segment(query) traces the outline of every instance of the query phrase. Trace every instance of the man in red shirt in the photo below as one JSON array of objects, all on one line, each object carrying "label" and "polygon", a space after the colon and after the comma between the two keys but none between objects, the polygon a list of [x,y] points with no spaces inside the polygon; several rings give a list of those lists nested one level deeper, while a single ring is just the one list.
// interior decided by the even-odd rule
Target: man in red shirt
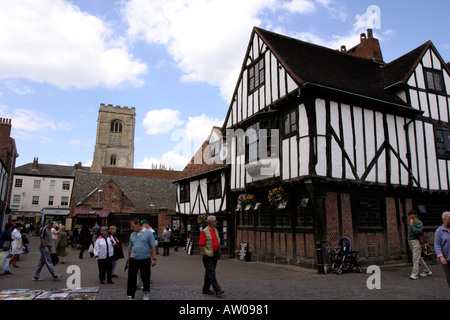
[{"label": "man in red shirt", "polygon": [[[203,262],[205,269],[205,273],[203,289],[203,294],[214,294],[218,296],[224,293],[217,281],[216,276],[215,270],[217,265],[217,261],[219,257],[220,243],[220,239],[218,231],[215,227],[217,223],[216,216],[209,216],[207,219],[208,226],[203,229],[200,235],[199,244]],[[209,290],[211,285],[214,291]]]}]

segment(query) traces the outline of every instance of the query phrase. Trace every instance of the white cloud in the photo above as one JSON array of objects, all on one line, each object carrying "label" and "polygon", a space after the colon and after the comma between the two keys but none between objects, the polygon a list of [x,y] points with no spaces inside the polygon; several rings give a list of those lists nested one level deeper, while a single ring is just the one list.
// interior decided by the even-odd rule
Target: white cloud
[{"label": "white cloud", "polygon": [[13,109],[6,106],[0,105],[0,110],[2,113],[2,117],[5,118],[11,119],[12,125],[14,129],[35,132],[44,132],[49,130],[54,131],[59,130],[63,130],[67,131],[71,130],[71,125],[65,122],[58,122],[54,120],[49,118],[37,111],[30,109],[17,108]]},{"label": "white cloud", "polygon": [[282,7],[294,13],[299,13],[303,14],[315,12],[316,8],[313,2],[309,0],[292,0],[288,3],[284,3]]},{"label": "white cloud", "polygon": [[124,15],[129,26],[128,33],[132,38],[150,43],[163,44],[184,74],[182,80],[188,82],[206,82],[212,85],[220,87],[221,93],[225,100],[229,99],[234,89],[236,79],[237,79],[245,50],[249,40],[250,31],[253,27],[261,24],[258,14],[263,10],[274,8],[276,0],[227,0],[199,0],[195,1],[183,0],[131,0],[124,5]]},{"label": "white cloud", "polygon": [[180,113],[178,110],[174,110],[165,108],[160,110],[154,110],[147,112],[143,122],[146,134],[153,135],[163,134],[168,132],[177,127],[181,126],[184,122],[180,118]]},{"label": "white cloud", "polygon": [[0,30],[3,30],[0,37],[0,79],[24,78],[37,82],[46,82],[61,88],[68,88],[72,87],[87,88],[98,86],[113,87],[123,83],[128,83],[138,86],[144,82],[139,77],[147,72],[146,65],[131,55],[123,44],[123,39],[115,38],[112,31],[107,24],[95,16],[82,12],[79,8],[64,0],[21,0],[1,0],[0,5]]},{"label": "white cloud", "polygon": [[154,157],[146,157],[141,161],[137,162],[135,166],[136,168],[140,168],[151,169],[155,165],[158,167],[163,164],[167,169],[182,170],[187,164],[190,160],[190,158],[186,158],[179,154],[172,151],[169,151],[161,156],[159,159]]}]

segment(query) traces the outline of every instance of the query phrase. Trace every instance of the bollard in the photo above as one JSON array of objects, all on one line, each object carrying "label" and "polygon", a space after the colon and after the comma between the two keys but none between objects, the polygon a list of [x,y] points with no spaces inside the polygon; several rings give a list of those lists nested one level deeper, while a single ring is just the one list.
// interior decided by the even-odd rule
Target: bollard
[{"label": "bollard", "polygon": [[319,241],[317,241],[316,244],[316,249],[317,263],[318,273],[321,274],[325,274],[324,263],[323,252],[322,247],[322,243]]}]

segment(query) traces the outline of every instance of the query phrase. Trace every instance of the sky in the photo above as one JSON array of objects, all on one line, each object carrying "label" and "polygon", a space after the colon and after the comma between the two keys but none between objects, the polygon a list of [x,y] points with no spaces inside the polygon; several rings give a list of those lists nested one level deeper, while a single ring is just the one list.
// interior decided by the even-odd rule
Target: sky
[{"label": "sky", "polygon": [[446,63],[450,61],[450,0],[419,1],[397,0],[374,1],[357,0],[72,0],[0,0],[0,117],[12,120],[12,136],[15,140],[19,155],[16,166],[32,162],[37,156],[39,163],[69,165],[80,162],[89,167],[93,159],[99,107],[102,103],[136,108],[134,168],[146,168],[163,163],[167,168],[182,170],[210,133],[213,126],[222,126],[234,91],[253,27],[255,26],[309,42],[335,49],[344,44],[348,49],[359,43],[360,34],[371,27],[380,43],[385,62],[390,62],[431,40]]}]

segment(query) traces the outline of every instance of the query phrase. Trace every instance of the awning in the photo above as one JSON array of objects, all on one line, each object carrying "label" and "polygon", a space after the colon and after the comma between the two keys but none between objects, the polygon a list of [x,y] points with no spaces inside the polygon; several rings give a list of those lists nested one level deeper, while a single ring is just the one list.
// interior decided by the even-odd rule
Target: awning
[{"label": "awning", "polygon": [[110,214],[112,212],[108,211],[90,210],[78,210],[74,212],[74,217],[83,218],[99,218],[97,217],[103,218],[107,218]]}]

